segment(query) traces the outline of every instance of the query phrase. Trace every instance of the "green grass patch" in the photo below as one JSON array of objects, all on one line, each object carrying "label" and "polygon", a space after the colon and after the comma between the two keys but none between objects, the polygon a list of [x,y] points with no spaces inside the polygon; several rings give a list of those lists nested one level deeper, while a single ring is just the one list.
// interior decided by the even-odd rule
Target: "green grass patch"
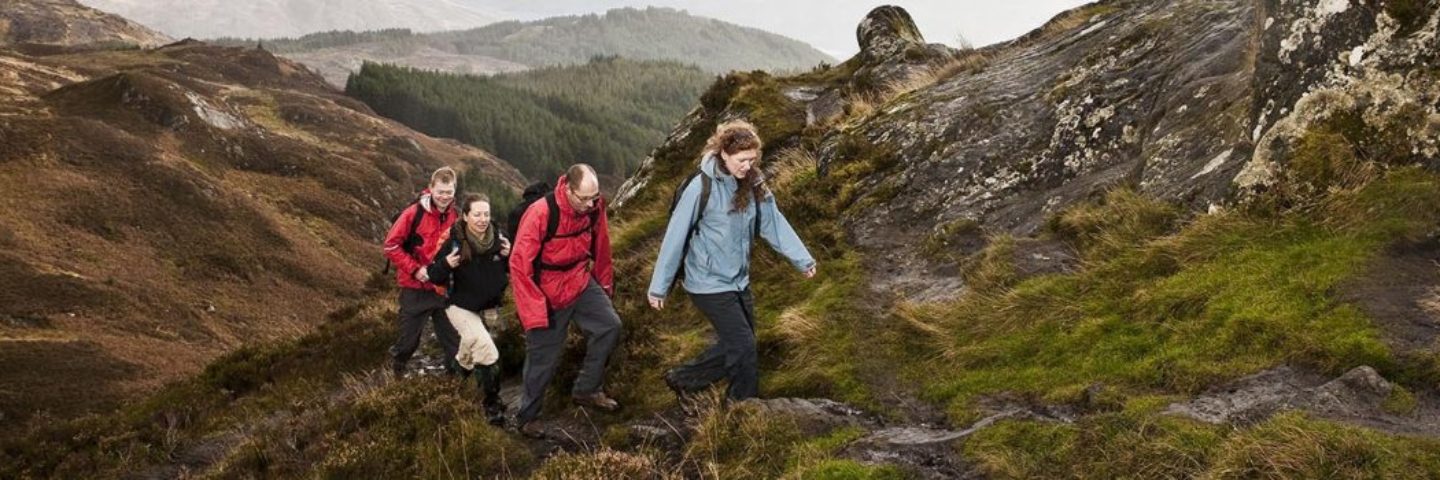
[{"label": "green grass patch", "polygon": [[894,466],[879,466],[867,465],[851,460],[842,459],[838,460],[832,459],[804,469],[794,473],[794,478],[805,480],[900,480],[912,477]]},{"label": "green grass patch", "polygon": [[976,434],[963,447],[966,455],[977,460],[984,471],[995,478],[1432,478],[1440,469],[1440,441],[1392,436],[1367,429],[1312,419],[1297,413],[1282,414],[1251,429],[1238,430],[1223,426],[1214,426],[1176,417],[1156,416],[1129,411],[1090,416],[1074,424],[1043,423],[1030,421],[1006,421]]},{"label": "green grass patch", "polygon": [[1401,168],[1354,192],[1337,193],[1311,214],[1270,217],[1243,212],[1204,216],[1182,224],[1174,208],[1119,191],[1098,205],[1078,207],[1059,216],[1052,229],[1076,244],[1087,264],[1077,273],[1037,277],[997,291],[982,291],[945,304],[922,306],[904,312],[914,321],[939,327],[933,339],[939,360],[918,359],[911,376],[929,385],[927,397],[947,403],[958,421],[974,420],[973,401],[986,394],[1012,392],[1047,401],[1067,401],[1094,384],[1110,385],[1134,393],[1154,392],[1192,394],[1206,387],[1280,364],[1297,364],[1336,374],[1358,365],[1371,365],[1393,380],[1422,381],[1437,373],[1397,363],[1369,320],[1357,307],[1336,301],[1330,294],[1341,282],[1360,273],[1372,258],[1393,242],[1432,230],[1439,210],[1422,210],[1440,200],[1440,179],[1422,171]]},{"label": "green grass patch", "polygon": [[1418,406],[1418,401],[1414,394],[1404,387],[1396,385],[1382,405],[1382,409],[1392,414],[1399,415],[1409,415],[1413,413]]}]

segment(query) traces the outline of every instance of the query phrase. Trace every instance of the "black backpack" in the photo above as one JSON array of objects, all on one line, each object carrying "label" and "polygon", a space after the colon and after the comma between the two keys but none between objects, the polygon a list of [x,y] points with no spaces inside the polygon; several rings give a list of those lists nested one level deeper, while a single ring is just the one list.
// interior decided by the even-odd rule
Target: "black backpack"
[{"label": "black backpack", "polygon": [[536,182],[526,187],[523,192],[521,202],[509,212],[506,226],[508,235],[511,240],[517,238],[518,228],[523,215],[530,205],[536,201],[541,199],[553,190],[553,186],[544,182]]},{"label": "black backpack", "polygon": [[[413,255],[414,250],[423,244],[424,240],[417,232],[419,225],[423,219],[425,212],[419,205],[420,198],[418,197],[391,216],[389,224],[393,225],[402,216],[404,212],[414,207],[416,212],[408,226],[406,239],[401,243],[401,248],[405,253]],[[391,262],[387,259],[381,274],[389,274],[392,266]]]},{"label": "black backpack", "polygon": [[[510,238],[517,238],[518,229],[525,213],[533,203],[543,198],[548,208],[546,231],[540,242],[533,264],[532,278],[536,285],[540,284],[540,270],[566,271],[583,262],[589,261],[595,257],[596,236],[592,233],[597,224],[600,211],[604,208],[603,201],[597,203],[594,209],[586,215],[590,221],[586,226],[573,232],[558,234],[560,217],[558,201],[552,191],[546,192],[554,188],[543,182],[538,182],[527,187],[522,197],[522,202],[510,212],[509,217],[512,234]],[[541,261],[546,242],[554,238],[568,238],[581,235],[588,231],[592,232],[590,251],[590,258],[581,259],[564,265],[552,265]]]},{"label": "black backpack", "polygon": [[[683,193],[697,177],[702,177],[704,182],[701,186],[698,209],[692,221],[684,243],[682,247],[682,255],[672,284],[672,288],[684,279],[685,263],[691,239],[698,233],[699,223],[706,210],[712,187],[713,178],[701,171],[697,170],[683,181],[673,194],[669,212],[672,217]],[[756,214],[752,231],[752,239],[759,234],[761,222],[761,211],[759,207],[759,199],[754,199]]]}]

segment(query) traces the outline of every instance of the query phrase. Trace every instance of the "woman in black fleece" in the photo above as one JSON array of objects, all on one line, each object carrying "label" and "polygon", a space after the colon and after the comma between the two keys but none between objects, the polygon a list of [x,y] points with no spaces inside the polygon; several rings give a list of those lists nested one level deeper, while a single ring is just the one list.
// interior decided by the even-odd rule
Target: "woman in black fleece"
[{"label": "woman in black fleece", "polygon": [[498,350],[490,333],[501,328],[499,308],[509,282],[508,269],[510,243],[491,220],[490,201],[484,194],[467,194],[460,205],[462,214],[451,230],[428,270],[431,282],[447,286],[447,316],[461,336],[460,347],[455,359],[465,373],[475,371],[478,385],[484,394],[484,406],[491,424],[503,423],[504,407],[499,398],[499,381]]}]

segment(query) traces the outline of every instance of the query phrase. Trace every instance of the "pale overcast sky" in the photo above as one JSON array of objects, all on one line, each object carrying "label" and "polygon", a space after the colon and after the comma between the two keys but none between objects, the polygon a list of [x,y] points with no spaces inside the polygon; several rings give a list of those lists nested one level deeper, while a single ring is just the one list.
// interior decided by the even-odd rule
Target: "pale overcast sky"
[{"label": "pale overcast sky", "polygon": [[867,0],[506,0],[462,0],[462,2],[509,17],[528,20],[547,16],[600,12],[612,8],[627,6],[640,7],[651,5],[685,9],[691,13],[767,30],[804,41],[843,60],[856,52],[855,28],[866,13],[877,6],[888,4],[899,5],[910,12],[928,41],[954,45],[961,34],[977,47],[1012,39],[1030,31],[1061,12],[1091,2],[1076,0],[900,0],[886,2]]}]

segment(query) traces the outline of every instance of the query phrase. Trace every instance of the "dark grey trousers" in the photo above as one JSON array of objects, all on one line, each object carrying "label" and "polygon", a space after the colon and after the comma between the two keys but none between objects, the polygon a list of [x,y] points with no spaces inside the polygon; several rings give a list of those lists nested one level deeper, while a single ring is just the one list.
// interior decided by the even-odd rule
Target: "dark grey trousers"
[{"label": "dark grey trousers", "polygon": [[741,400],[758,396],[758,359],[754,324],[755,320],[753,299],[750,290],[712,294],[690,294],[693,303],[710,321],[716,333],[716,342],[697,357],[669,372],[672,381],[686,391],[701,390],[723,379],[729,379],[727,398],[734,400]]},{"label": "dark grey trousers", "polygon": [[577,395],[591,394],[601,389],[605,374],[606,364],[621,335],[621,322],[609,298],[593,279],[574,304],[567,308],[550,312],[549,328],[526,331],[526,359],[523,370],[524,390],[516,417],[520,425],[539,417],[546,388],[551,381],[563,353],[569,325],[573,322],[587,338],[586,354],[571,393]]},{"label": "dark grey trousers", "polygon": [[419,347],[424,324],[427,319],[431,322],[438,340],[447,357],[447,366],[452,365],[459,346],[459,334],[449,321],[445,313],[446,304],[444,298],[434,291],[402,288],[399,297],[399,337],[389,350],[394,363],[403,364],[408,361]]}]

